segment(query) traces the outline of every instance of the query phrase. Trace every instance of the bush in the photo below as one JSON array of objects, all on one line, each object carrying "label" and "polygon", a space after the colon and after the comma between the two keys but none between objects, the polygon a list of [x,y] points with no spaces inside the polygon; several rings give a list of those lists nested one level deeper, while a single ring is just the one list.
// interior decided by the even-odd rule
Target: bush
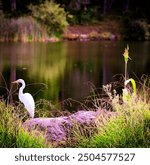
[{"label": "bush", "polygon": [[67,14],[64,10],[64,9],[59,6],[59,5],[55,3],[51,0],[51,1],[46,0],[45,2],[37,6],[35,6],[31,5],[29,8],[32,12],[33,17],[46,29],[49,34],[50,35],[54,34],[56,35],[60,35],[64,30],[67,26],[68,24],[66,19],[67,15]]}]

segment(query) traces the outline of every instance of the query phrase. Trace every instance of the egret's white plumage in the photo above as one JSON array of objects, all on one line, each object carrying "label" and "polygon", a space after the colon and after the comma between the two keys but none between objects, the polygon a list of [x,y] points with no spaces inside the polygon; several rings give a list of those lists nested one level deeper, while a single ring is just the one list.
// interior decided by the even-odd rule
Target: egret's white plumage
[{"label": "egret's white plumage", "polygon": [[22,85],[19,90],[19,99],[24,105],[27,110],[32,118],[34,117],[35,105],[34,99],[33,98],[31,94],[29,93],[23,93],[23,91],[25,87],[25,82],[23,79],[19,79],[11,83],[21,83]]}]

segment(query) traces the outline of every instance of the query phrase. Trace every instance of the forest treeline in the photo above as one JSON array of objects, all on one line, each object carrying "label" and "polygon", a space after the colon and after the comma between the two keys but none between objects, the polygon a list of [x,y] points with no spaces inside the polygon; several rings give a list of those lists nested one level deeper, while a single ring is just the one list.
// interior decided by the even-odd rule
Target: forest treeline
[{"label": "forest treeline", "polygon": [[[150,1],[144,0],[143,1],[139,0],[122,0],[124,1],[116,0],[53,0],[54,2],[60,4],[63,8],[64,6],[65,10],[73,13],[73,12],[77,14],[83,10],[91,11],[92,9],[94,13],[100,16],[101,14],[103,15],[112,14],[123,14],[127,12],[130,12],[134,14],[135,16],[136,17],[150,18],[149,10],[150,2]],[[17,15],[28,14],[29,12],[28,6],[31,4],[35,5],[39,5],[44,2],[46,1],[44,0],[0,0],[0,9],[4,11],[4,13],[8,13],[13,16],[13,15]]]},{"label": "forest treeline", "polygon": [[21,17],[26,17],[31,16],[37,20],[44,28],[50,35],[54,34],[59,37],[67,25],[77,25],[77,24],[81,25],[98,24],[102,22],[105,18],[112,17],[109,19],[116,19],[121,20],[122,28],[121,32],[124,40],[150,40],[150,16],[149,11],[150,1],[144,0],[143,1],[139,0],[122,0],[124,1],[116,0],[21,0],[23,1],[17,0],[0,0],[0,14],[5,16],[5,18],[17,19]]}]

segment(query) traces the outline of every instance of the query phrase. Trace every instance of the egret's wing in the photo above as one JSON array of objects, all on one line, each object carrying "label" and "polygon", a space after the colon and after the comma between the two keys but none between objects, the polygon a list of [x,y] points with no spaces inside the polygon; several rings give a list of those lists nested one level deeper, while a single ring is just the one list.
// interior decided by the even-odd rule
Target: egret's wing
[{"label": "egret's wing", "polygon": [[34,117],[35,103],[33,98],[31,94],[27,93],[24,93],[22,98],[20,98],[21,102],[22,102],[29,113],[32,118]]}]

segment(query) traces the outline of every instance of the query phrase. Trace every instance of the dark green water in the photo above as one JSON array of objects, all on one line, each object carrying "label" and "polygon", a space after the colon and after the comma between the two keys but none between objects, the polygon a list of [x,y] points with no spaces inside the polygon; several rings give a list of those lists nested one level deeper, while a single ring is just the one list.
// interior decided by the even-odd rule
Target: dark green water
[{"label": "dark green water", "polygon": [[[68,99],[66,98],[80,99],[90,95],[91,89],[91,83],[98,88],[105,84],[110,82],[114,80],[113,76],[117,74],[124,74],[124,60],[122,55],[127,44],[126,42],[108,42],[70,42],[48,43],[0,43],[0,96],[6,98],[8,93],[5,87],[10,88],[12,81],[16,79],[21,78],[25,80],[27,85],[25,92],[30,92],[34,96],[35,100],[44,99],[50,100],[56,103],[63,100]],[[143,74],[150,75],[150,42],[129,42],[130,52],[131,61],[129,61],[128,69],[130,77],[134,77],[134,72],[139,78]]]}]

